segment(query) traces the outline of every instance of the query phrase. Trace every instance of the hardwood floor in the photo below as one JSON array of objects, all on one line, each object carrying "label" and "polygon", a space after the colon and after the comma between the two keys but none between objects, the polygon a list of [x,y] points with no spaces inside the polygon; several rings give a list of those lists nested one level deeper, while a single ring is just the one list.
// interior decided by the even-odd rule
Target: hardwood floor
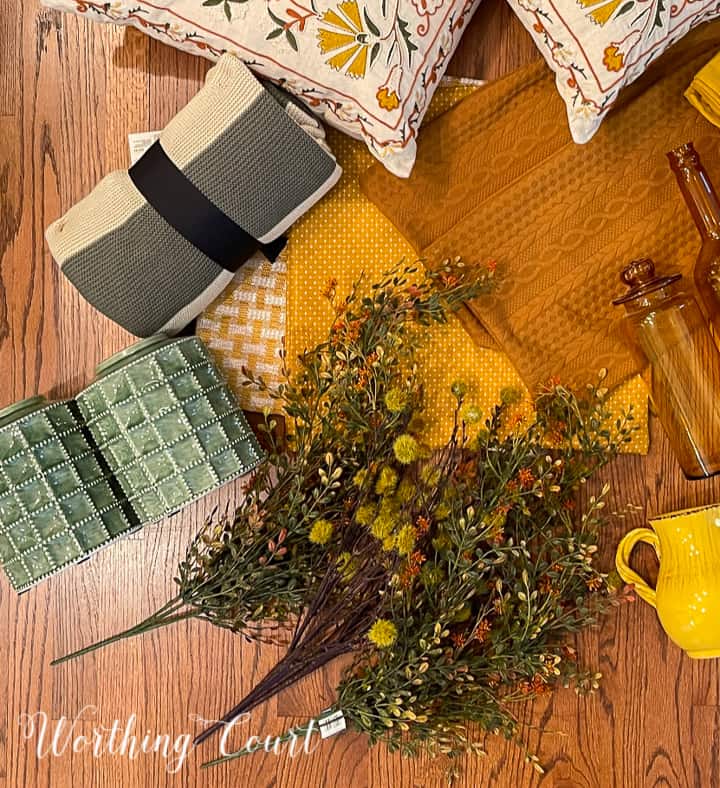
[{"label": "hardwood floor", "polygon": [[[20,714],[45,711],[52,720],[76,720],[75,734],[91,735],[93,728],[137,715],[136,735],[167,733],[173,738],[197,728],[190,715],[216,716],[270,666],[278,651],[272,647],[259,649],[208,625],[184,625],[121,644],[61,668],[50,669],[49,659],[133,623],[164,602],[172,587],[171,575],[195,526],[216,503],[232,501],[233,489],[225,489],[169,521],[148,528],[17,598],[3,577],[0,583],[0,697],[6,697],[5,715],[0,717],[0,786],[16,788],[209,786],[281,786],[285,788],[386,786],[390,788],[445,785],[445,763],[403,761],[349,733],[324,741],[311,756],[260,755],[206,772],[198,770],[203,755],[215,755],[215,744],[191,754],[179,775],[168,774],[162,756],[141,754],[134,759],[82,752],[37,758],[36,741],[23,739]],[[38,391],[65,398],[89,382],[95,363],[129,343],[129,337],[93,312],[59,276],[44,243],[43,229],[90,189],[108,171],[127,165],[127,132],[161,128],[198,89],[208,64],[129,31],[97,26],[17,0],[0,0],[0,334],[1,406]],[[665,638],[652,608],[639,602],[623,607],[598,630],[581,635],[579,650],[605,674],[600,692],[590,699],[563,692],[521,713],[532,726],[527,741],[549,770],[543,779],[525,764],[521,749],[490,739],[487,757],[462,760],[461,786],[586,786],[630,788],[720,785],[720,673],[716,662],[692,662]],[[618,509],[629,500],[642,508],[637,517],[618,521],[606,538],[605,560],[610,567],[612,549],[623,531],[644,521],[645,515],[720,500],[720,482],[685,483],[657,423],[652,424],[652,451],[647,458],[625,456],[608,471]],[[452,73],[492,78],[537,56],[530,39],[501,0],[485,0],[453,63]],[[290,690],[254,714],[244,734],[275,734],[315,713],[332,701],[334,668]],[[636,563],[651,576],[657,569],[645,551]]]}]

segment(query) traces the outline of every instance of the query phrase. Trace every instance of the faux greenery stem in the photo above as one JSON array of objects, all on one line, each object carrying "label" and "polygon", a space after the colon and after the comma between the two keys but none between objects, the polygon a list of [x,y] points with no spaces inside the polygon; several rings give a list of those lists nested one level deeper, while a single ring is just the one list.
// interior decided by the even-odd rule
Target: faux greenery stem
[{"label": "faux greenery stem", "polygon": [[[492,288],[494,264],[468,278],[461,261],[447,261],[433,272],[398,267],[371,287],[357,285],[345,300],[336,299],[337,280],[331,278],[325,291],[334,317],[326,339],[298,358],[298,370],[275,390],[248,374],[248,384],[258,386],[277,402],[289,427],[283,445],[274,437],[272,416],[267,418],[268,460],[256,470],[235,513],[206,524],[192,542],[177,572],[178,595],[139,625],[56,661],[61,662],[124,638],[195,617],[248,637],[283,628],[288,635],[283,659],[196,742],[343,654],[353,653],[338,688],[334,708],[342,710],[347,726],[406,754],[455,754],[483,751],[476,734],[493,733],[520,740],[521,724],[511,709],[515,702],[573,684],[579,693],[597,689],[600,674],[582,666],[571,638],[632,595],[596,565],[599,533],[607,519],[603,510],[609,486],[583,503],[582,486],[631,439],[632,414],[611,417],[604,388],[591,383],[578,397],[554,380],[533,395],[511,388],[500,391],[500,402],[484,415],[472,400],[475,381],[453,383],[454,425],[445,447],[434,453],[423,442],[424,391],[415,351],[433,323],[446,323],[450,311]],[[205,766],[248,754],[242,750]],[[528,762],[540,771],[536,756],[528,754]]]},{"label": "faux greenery stem", "polygon": [[251,692],[220,719],[195,738],[194,744],[198,745],[242,714],[246,713],[298,681],[316,671],[338,657],[354,650],[375,619],[381,606],[380,592],[387,584],[387,571],[376,559],[377,543],[363,528],[356,528],[346,535],[343,546],[354,555],[361,557],[362,564],[351,579],[344,581],[336,563],[330,564],[317,590],[297,624],[286,654],[254,688]]},{"label": "faux greenery stem", "polygon": [[90,653],[116,642],[134,637],[141,634],[185,620],[201,616],[201,610],[192,608],[181,613],[177,613],[186,603],[178,596],[171,600],[167,604],[140,623],[121,632],[104,639],[71,653],[55,659],[50,663],[54,666],[59,665]]}]

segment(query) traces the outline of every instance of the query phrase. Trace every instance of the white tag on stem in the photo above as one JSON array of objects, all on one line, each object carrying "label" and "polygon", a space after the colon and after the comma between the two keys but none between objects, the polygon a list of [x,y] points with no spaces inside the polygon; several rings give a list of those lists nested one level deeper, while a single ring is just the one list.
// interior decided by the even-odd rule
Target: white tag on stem
[{"label": "white tag on stem", "polygon": [[336,710],[319,719],[318,722],[321,738],[324,739],[328,738],[346,730],[346,721],[341,710]]}]

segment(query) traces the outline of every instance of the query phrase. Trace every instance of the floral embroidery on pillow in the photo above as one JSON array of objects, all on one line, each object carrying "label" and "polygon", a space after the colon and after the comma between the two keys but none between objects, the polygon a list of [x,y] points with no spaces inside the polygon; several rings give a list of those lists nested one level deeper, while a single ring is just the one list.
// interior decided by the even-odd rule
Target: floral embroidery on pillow
[{"label": "floral embroidery on pillow", "polygon": [[566,104],[571,132],[576,142],[587,142],[597,130],[623,88],[642,74],[650,63],[672,44],[699,24],[720,15],[720,0],[573,0],[508,0],[556,74],[557,87]]},{"label": "floral embroidery on pillow", "polygon": [[397,175],[408,176],[414,161],[418,127],[436,87],[468,21],[480,0],[111,0],[41,0],[45,5],[100,21],[132,26],[176,47],[216,60],[224,51],[233,52],[258,73],[295,94],[332,125],[365,141],[372,153]]},{"label": "floral embroidery on pillow", "polygon": [[[606,24],[618,8],[622,0],[578,0],[579,4],[593,9],[588,14],[596,23],[602,26]],[[623,6],[623,12],[630,11],[635,4],[633,0],[627,0]]]},{"label": "floral embroidery on pillow", "polygon": [[619,51],[617,45],[610,45],[604,49],[603,63],[608,71],[619,72],[623,69],[625,55]]},{"label": "floral embroidery on pillow", "polygon": [[[321,17],[321,23],[317,35],[321,52],[325,54],[336,52],[325,62],[332,68],[354,78],[364,78],[368,62],[371,39],[370,30],[365,29],[356,0],[348,0],[339,4],[336,11],[331,9],[324,12]],[[376,53],[375,48],[378,44],[373,44],[373,49]]]}]

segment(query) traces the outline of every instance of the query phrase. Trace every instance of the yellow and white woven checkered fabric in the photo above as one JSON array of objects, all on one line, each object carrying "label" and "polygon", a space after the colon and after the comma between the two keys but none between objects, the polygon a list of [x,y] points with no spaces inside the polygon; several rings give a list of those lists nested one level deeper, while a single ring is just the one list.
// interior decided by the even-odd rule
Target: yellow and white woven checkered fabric
[{"label": "yellow and white woven checkered fabric", "polygon": [[246,367],[255,377],[261,377],[274,389],[282,380],[282,363],[280,354],[286,326],[286,302],[287,274],[286,251],[273,263],[268,262],[261,254],[257,254],[242,266],[232,281],[218,298],[206,310],[198,320],[196,330],[199,337],[204,341],[237,397],[242,409],[260,413],[266,408],[277,412],[277,402],[254,386],[242,386],[245,379],[241,368]]}]

